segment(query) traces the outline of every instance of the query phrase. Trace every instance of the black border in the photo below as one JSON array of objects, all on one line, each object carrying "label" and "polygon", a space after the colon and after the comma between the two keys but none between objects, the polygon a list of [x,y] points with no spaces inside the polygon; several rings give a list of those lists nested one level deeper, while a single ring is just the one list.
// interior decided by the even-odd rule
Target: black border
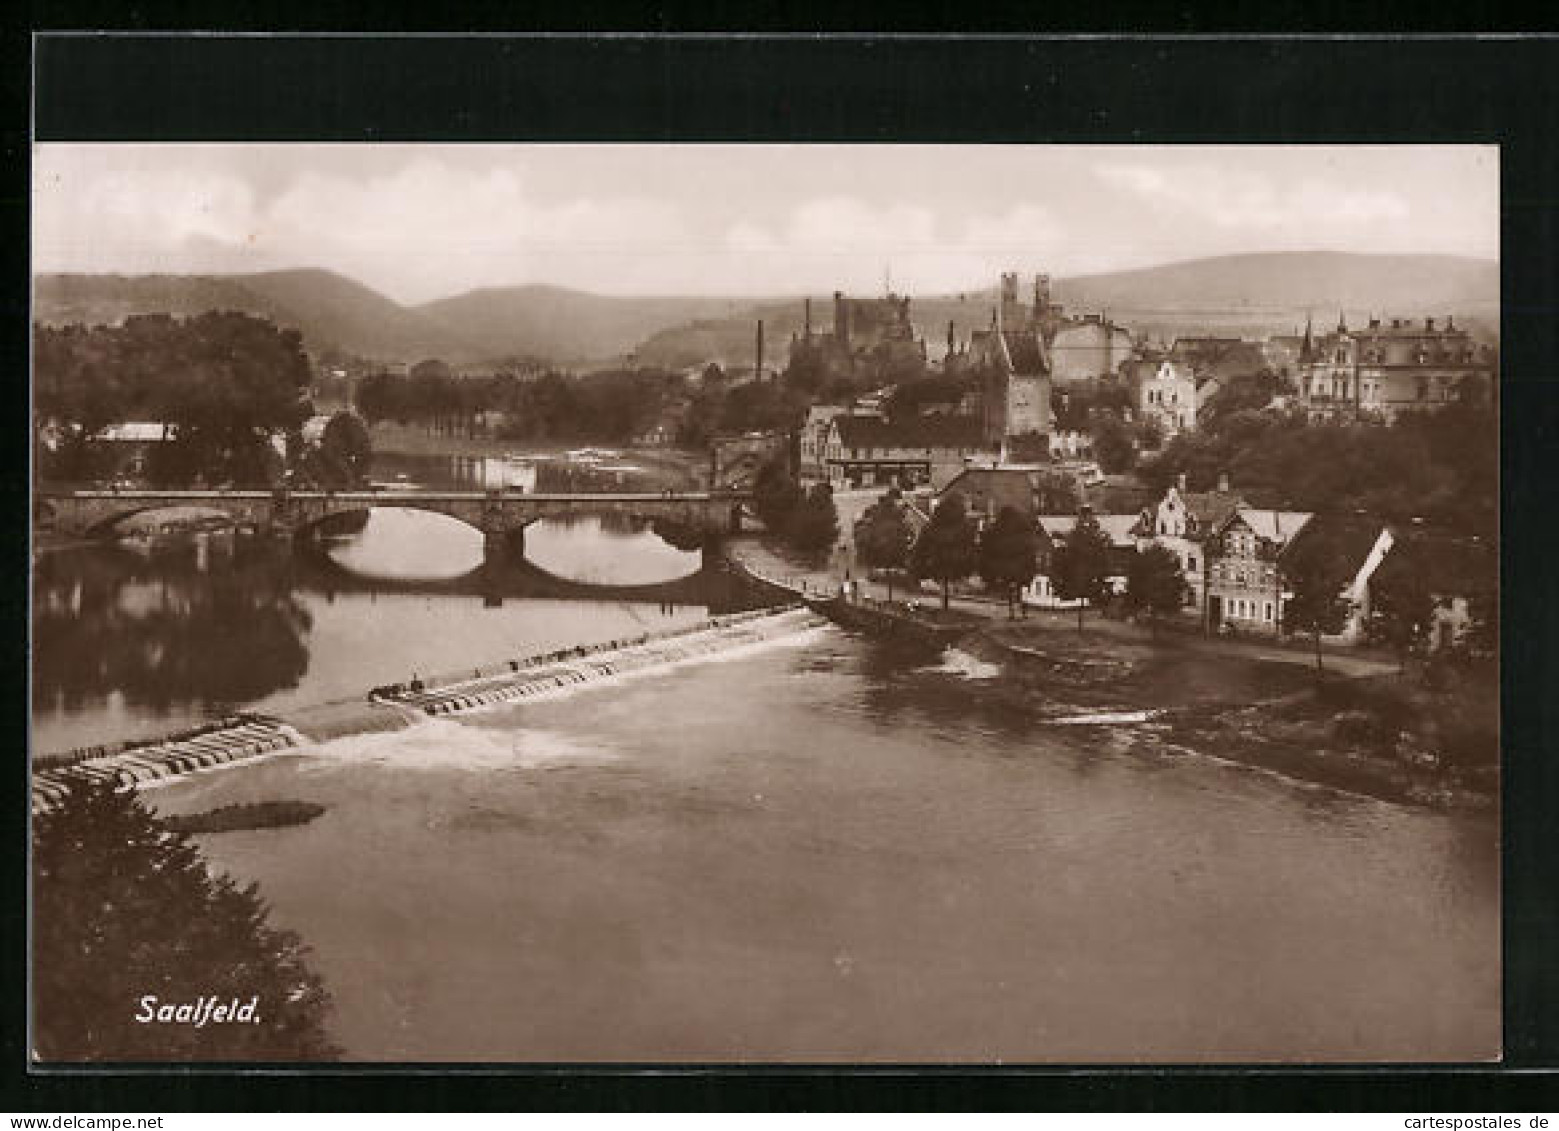
[{"label": "black border", "polygon": [[[1559,797],[1554,645],[1559,638],[1559,607],[1545,573],[1554,559],[1559,362],[1559,144],[1559,41],[1545,38],[1264,38],[757,37],[304,38],[70,34],[42,37],[7,53],[0,88],[26,114],[28,62],[36,61],[38,140],[640,141],[1237,142],[1454,142],[1502,146],[1504,585],[1506,1068],[1160,1069],[679,1070],[655,1075],[616,1069],[243,1072],[25,1073],[25,823],[19,806],[5,806],[6,892],[1,930],[4,1107],[57,1110],[168,1110],[357,1107],[501,1109],[529,1106],[607,1110],[754,1108],[961,1108],[1399,1110],[1435,1111],[1554,1106],[1554,1076],[1510,1069],[1559,1065],[1559,861],[1551,831]],[[18,421],[26,420],[26,274],[13,278],[6,355]],[[3,203],[13,246],[26,246],[27,131],[12,124],[3,135],[13,181]],[[26,577],[19,569],[4,606],[13,615],[12,686],[25,687]],[[12,443],[3,488],[18,533],[27,519],[25,444]],[[26,704],[18,694],[14,731],[24,749]],[[1158,26],[1195,31],[1190,18],[1175,12]],[[123,22],[108,12],[77,27]],[[666,15],[640,26],[670,27]]]}]

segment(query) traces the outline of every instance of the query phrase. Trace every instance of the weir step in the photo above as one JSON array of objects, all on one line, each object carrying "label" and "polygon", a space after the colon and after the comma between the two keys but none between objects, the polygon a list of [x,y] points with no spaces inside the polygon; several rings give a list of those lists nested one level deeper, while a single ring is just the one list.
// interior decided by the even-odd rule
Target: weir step
[{"label": "weir step", "polygon": [[[803,606],[791,605],[713,618],[701,624],[554,654],[511,664],[490,674],[425,690],[375,689],[368,702],[433,717],[529,698],[660,665],[711,656],[734,647],[775,639],[802,629],[827,624],[824,618]],[[32,810],[35,815],[49,811],[61,802],[75,780],[110,782],[127,791],[141,785],[309,744],[313,741],[282,720],[244,716],[193,734],[176,735],[151,743],[97,747],[61,756],[40,758],[32,772]]]},{"label": "weir step", "polygon": [[123,789],[133,789],[143,784],[230,763],[303,744],[301,735],[279,720],[245,720],[195,735],[176,736],[160,741],[74,762],[44,766],[34,770],[32,777],[32,811],[36,814],[46,812],[61,802],[73,781],[82,780],[114,783]]}]

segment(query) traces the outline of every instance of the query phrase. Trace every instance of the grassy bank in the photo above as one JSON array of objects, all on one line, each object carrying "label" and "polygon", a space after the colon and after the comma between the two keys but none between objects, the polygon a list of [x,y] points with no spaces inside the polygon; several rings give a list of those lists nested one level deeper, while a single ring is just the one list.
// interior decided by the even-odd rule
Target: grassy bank
[{"label": "grassy bank", "polygon": [[1158,748],[1194,750],[1336,788],[1405,803],[1488,809],[1496,803],[1499,778],[1498,680],[1491,674],[1464,673],[1438,687],[1393,674],[1350,675],[1334,670],[1319,676],[1305,665],[1247,650],[1210,648],[1182,638],[1128,639],[1095,628],[1078,633],[996,622],[963,646],[983,659],[1001,662],[1006,676],[999,694],[1051,704],[1048,714],[1131,709],[1155,711],[1149,738]]}]

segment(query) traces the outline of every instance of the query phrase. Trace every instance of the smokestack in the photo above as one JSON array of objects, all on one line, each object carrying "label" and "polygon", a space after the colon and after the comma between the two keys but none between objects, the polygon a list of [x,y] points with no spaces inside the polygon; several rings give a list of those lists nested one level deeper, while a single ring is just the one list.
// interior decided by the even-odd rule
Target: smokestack
[{"label": "smokestack", "polygon": [[759,318],[756,328],[755,353],[755,369],[754,380],[762,380],[764,335],[764,322]]},{"label": "smokestack", "polygon": [[1178,490],[1182,493],[1186,492],[1188,479],[1186,472],[1180,472],[1177,478]]},{"label": "smokestack", "polygon": [[809,296],[804,299],[804,340],[810,344],[811,338],[811,301]]}]

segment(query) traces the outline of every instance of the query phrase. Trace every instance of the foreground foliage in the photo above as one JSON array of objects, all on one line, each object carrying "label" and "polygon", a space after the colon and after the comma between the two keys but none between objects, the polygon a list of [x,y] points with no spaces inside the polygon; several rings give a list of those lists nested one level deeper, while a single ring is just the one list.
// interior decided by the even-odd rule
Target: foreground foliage
[{"label": "foreground foliage", "polygon": [[[320,978],[306,965],[306,949],[297,934],[270,926],[267,908],[254,885],[241,888],[226,876],[213,875],[194,843],[155,817],[133,793],[119,793],[106,784],[79,782],[58,809],[36,817],[33,830],[34,1049],[39,1058],[50,1061],[280,1061],[333,1059],[338,1053],[324,1031],[329,999]],[[138,1022],[148,995],[165,1004],[258,999],[257,1022],[208,1024]]]}]

